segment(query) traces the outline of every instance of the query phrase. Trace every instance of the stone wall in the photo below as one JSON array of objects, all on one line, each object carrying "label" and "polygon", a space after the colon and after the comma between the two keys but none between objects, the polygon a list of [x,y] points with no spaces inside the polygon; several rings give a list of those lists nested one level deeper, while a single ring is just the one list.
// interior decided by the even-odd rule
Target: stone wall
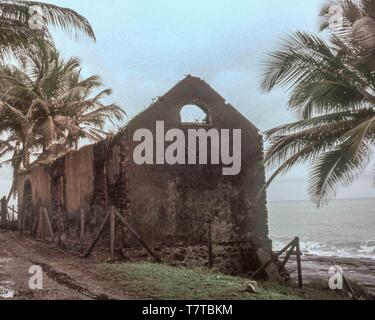
[{"label": "stone wall", "polygon": [[[259,266],[259,260],[255,253],[257,251],[249,244],[243,243],[241,244],[231,244],[213,245],[213,268],[219,271],[235,275],[244,274],[248,274],[250,270],[256,270]],[[174,247],[170,246],[161,246],[152,248],[163,258],[164,263],[174,266],[187,267],[191,267],[195,266],[200,267],[209,267],[208,250],[207,245],[200,244],[202,245],[186,246],[178,246]],[[139,262],[146,261],[153,262],[152,258],[143,247],[138,247],[136,248],[126,248],[123,250],[124,256],[126,261],[135,262]]]}]

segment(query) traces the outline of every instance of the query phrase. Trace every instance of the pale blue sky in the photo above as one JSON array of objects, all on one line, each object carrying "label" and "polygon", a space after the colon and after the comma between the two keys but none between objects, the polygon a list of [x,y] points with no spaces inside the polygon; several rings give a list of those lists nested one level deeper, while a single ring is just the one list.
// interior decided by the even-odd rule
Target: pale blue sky
[{"label": "pale blue sky", "polygon": [[[281,37],[290,32],[298,30],[317,31],[319,18],[317,17],[322,0],[269,0],[265,1],[245,0],[192,0],[188,1],[166,0],[79,0],[57,0],[48,2],[72,8],[87,17],[94,28],[97,38],[96,43],[85,40],[77,43],[58,32],[55,38],[58,46],[66,56],[74,55],[82,58],[85,74],[101,74],[106,86],[113,88],[115,102],[121,104],[129,115],[133,116],[149,105],[154,97],[162,95],[185,75],[190,74],[203,78],[259,128],[263,130],[294,120],[294,116],[286,110],[287,94],[278,90],[270,94],[263,94],[259,89],[260,65],[266,51],[277,48]],[[279,178],[269,190],[269,200],[307,199],[306,189],[307,173],[306,168],[298,168],[285,177]],[[352,188],[339,193],[341,197],[370,197],[374,194],[368,173]],[[0,193],[5,193],[9,181],[9,170],[0,169]]]}]

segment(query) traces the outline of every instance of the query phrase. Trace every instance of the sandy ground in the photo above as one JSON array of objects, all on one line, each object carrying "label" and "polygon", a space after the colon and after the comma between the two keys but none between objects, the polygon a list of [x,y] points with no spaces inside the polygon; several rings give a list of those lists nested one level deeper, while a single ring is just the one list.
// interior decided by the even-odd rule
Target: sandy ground
[{"label": "sandy ground", "polygon": [[[79,299],[88,300],[102,300],[133,299],[125,291],[119,280],[97,269],[98,262],[95,257],[85,260],[41,242],[36,242],[21,236],[16,232],[0,231],[0,299],[23,299],[51,300],[62,299],[75,300]],[[29,269],[32,265],[37,265],[43,268],[43,290],[31,290],[28,283],[31,276]]]}]

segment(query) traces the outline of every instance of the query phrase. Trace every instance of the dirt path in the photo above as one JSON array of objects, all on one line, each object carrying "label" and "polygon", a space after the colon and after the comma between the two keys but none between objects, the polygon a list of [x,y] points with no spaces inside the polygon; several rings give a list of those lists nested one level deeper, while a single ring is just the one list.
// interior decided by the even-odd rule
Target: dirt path
[{"label": "dirt path", "polygon": [[[128,299],[135,298],[129,296],[126,292],[124,287],[119,280],[98,269],[97,264],[97,259],[93,258],[83,260],[79,257],[57,249],[52,245],[34,241],[21,236],[15,232],[8,232],[0,231],[0,299],[36,299],[41,300],[64,299],[85,299],[83,300],[96,299],[104,300],[109,299]],[[34,265],[40,266],[43,271],[43,290],[31,290],[28,285],[31,274],[29,274],[29,268]]]},{"label": "dirt path", "polygon": [[[105,260],[106,254],[96,252],[90,259],[82,259],[78,256],[59,249],[55,245],[44,242],[38,242],[22,236],[18,232],[0,231],[0,300],[5,299],[51,300],[60,299],[74,300],[78,299],[89,300],[96,299],[105,300],[109,299],[120,300],[138,299],[126,292],[126,286],[121,284],[121,280],[113,275],[99,269],[97,265]],[[303,256],[303,265],[304,283],[320,280],[328,282],[329,277],[328,270],[332,261],[343,269],[345,276],[366,288],[370,292],[375,295],[375,262],[369,260],[334,258],[326,258],[310,256]],[[28,285],[30,277],[29,268],[34,265],[40,266],[43,271],[43,290],[31,290]],[[294,278],[296,277],[296,262],[292,259],[288,265],[288,269]]]}]

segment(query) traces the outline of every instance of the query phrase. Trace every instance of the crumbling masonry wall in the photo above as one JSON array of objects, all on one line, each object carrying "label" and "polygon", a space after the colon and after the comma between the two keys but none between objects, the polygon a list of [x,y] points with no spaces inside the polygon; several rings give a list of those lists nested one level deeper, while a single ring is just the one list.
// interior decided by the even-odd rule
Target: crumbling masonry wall
[{"label": "crumbling masonry wall", "polygon": [[[202,80],[188,76],[147,109],[135,118],[113,138],[68,154],[47,166],[38,166],[20,176],[18,187],[20,212],[25,211],[24,185],[26,181],[31,181],[33,192],[32,202],[35,208],[41,205],[48,207],[54,230],[61,232],[66,243],[75,242],[85,246],[94,236],[105,215],[106,207],[115,206],[142,238],[160,254],[167,263],[182,265],[208,265],[207,245],[209,224],[211,226],[215,267],[235,273],[247,272],[260,266],[255,251],[260,247],[270,252],[271,243],[268,237],[268,226],[265,194],[256,202],[256,198],[265,181],[262,140],[256,127],[252,124]],[[242,170],[238,176],[222,176],[222,165],[149,165],[139,166],[133,160],[133,153],[136,143],[132,141],[134,133],[138,128],[148,129],[155,134],[155,121],[164,121],[166,130],[178,128],[185,132],[191,128],[242,129]],[[118,226],[118,238],[116,244],[130,261],[150,259],[133,236]],[[180,110],[187,104],[197,105],[209,114],[209,124],[182,124]],[[82,239],[82,210],[84,223],[84,236]]]}]

